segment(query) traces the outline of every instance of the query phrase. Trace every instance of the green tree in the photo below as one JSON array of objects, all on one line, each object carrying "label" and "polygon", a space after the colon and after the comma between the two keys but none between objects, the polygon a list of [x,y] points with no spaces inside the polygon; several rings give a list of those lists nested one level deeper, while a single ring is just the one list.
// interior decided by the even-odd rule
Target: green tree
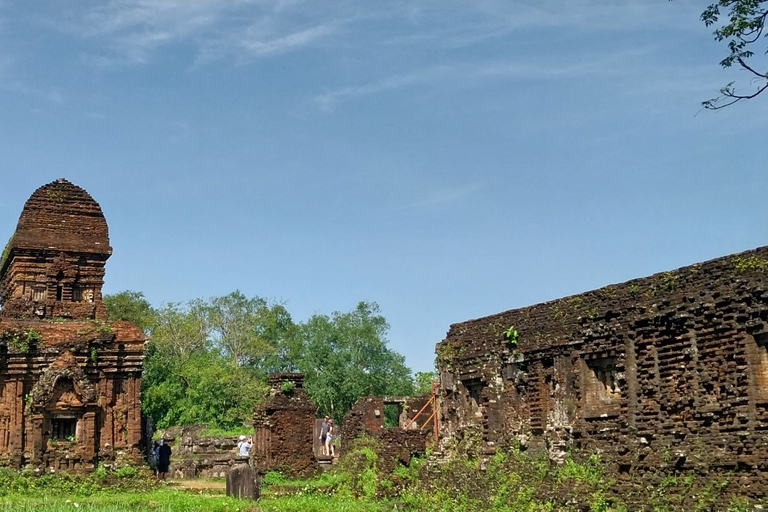
[{"label": "green tree", "polygon": [[[750,60],[755,54],[755,48],[764,58],[768,53],[760,43],[760,39],[768,36],[764,31],[765,23],[768,16],[768,0],[719,0],[707,7],[701,15],[701,20],[708,26],[716,26],[714,33],[716,41],[727,41],[729,53],[720,63],[725,69],[737,65],[751,76],[751,90],[744,92],[738,91],[732,82],[720,89],[720,96],[703,102],[705,108],[715,110],[731,105],[742,100],[752,99],[768,89],[768,67],[764,61],[759,67]],[[722,21],[724,17],[727,21]]]},{"label": "green tree", "polygon": [[354,310],[346,313],[335,312],[331,315],[314,315],[305,323],[301,325],[299,335],[301,346],[297,367],[305,376],[305,389],[318,406],[319,413],[332,415],[338,422],[358,399],[367,395],[408,395],[413,393],[413,382],[410,376],[410,370],[404,365],[404,357],[388,348],[386,336],[389,327],[384,317],[380,315],[378,304],[360,302]]},{"label": "green tree", "polygon": [[438,380],[438,375],[436,371],[431,371],[427,372],[416,372],[414,380],[415,382],[415,394],[426,394],[432,392],[432,383]]},{"label": "green tree", "polygon": [[155,318],[155,311],[147,300],[142,292],[127,290],[113,294],[105,295],[103,298],[110,320],[114,321],[119,320],[124,320],[129,321],[139,326],[142,330],[147,331],[153,326]]},{"label": "green tree", "polygon": [[142,411],[160,427],[201,423],[224,428],[250,423],[253,406],[266,396],[266,374],[276,371],[302,371],[305,375],[305,387],[320,409],[340,420],[359,398],[366,395],[408,395],[414,392],[413,381],[401,355],[388,348],[386,337],[389,327],[376,304],[361,302],[351,312],[315,315],[304,324],[295,325],[284,305],[271,303],[258,297],[250,298],[238,291],[208,300],[197,299],[186,303],[171,303],[153,309],[140,292],[125,291],[105,298],[111,318],[129,320],[141,326],[148,333],[142,383]]},{"label": "green tree", "polygon": [[228,295],[207,300],[197,299],[185,304],[171,303],[155,311],[155,318],[147,348],[142,386],[143,411],[161,427],[202,423],[217,427],[228,428],[250,423],[253,407],[266,393],[264,361],[276,353],[275,346],[282,346],[295,329],[288,313],[281,305],[272,305],[260,298],[248,298],[236,291]]},{"label": "green tree", "polygon": [[293,334],[295,327],[286,309],[281,305],[275,305],[260,297],[247,298],[242,292],[236,291],[225,296],[212,298],[208,301],[197,300],[192,302],[192,310],[204,320],[212,344],[221,351],[222,355],[230,358],[235,365],[252,367],[257,369],[261,367],[266,359],[271,357],[280,349],[284,349],[288,339]]},{"label": "green tree", "polygon": [[156,311],[156,320],[146,347],[144,369],[142,383],[142,411],[153,419],[157,425],[163,427],[180,424],[181,419],[188,402],[187,397],[195,383],[194,372],[200,366],[190,363],[194,356],[208,355],[206,325],[201,317],[180,304],[170,303]]}]

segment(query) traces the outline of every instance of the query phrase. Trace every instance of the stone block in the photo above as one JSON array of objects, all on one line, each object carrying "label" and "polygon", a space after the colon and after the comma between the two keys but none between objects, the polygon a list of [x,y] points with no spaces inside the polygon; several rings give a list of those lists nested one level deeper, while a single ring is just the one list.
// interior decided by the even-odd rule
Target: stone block
[{"label": "stone block", "polygon": [[251,466],[246,463],[239,463],[232,468],[227,474],[226,479],[226,495],[240,499],[258,500],[260,496],[260,480],[258,474]]}]

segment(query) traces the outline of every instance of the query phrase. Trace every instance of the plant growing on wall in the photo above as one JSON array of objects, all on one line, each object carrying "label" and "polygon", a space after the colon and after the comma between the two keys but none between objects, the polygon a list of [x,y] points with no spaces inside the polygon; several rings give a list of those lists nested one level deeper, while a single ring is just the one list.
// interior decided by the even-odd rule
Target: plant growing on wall
[{"label": "plant growing on wall", "polygon": [[10,250],[11,242],[13,240],[13,236],[12,234],[8,241],[3,250],[2,255],[0,255],[0,266],[5,261],[9,254]]},{"label": "plant growing on wall", "polygon": [[286,381],[281,384],[281,392],[287,395],[291,395],[293,393],[294,389],[294,383],[290,381]]},{"label": "plant growing on wall", "polygon": [[507,342],[508,346],[511,348],[515,348],[517,344],[518,340],[518,332],[514,326],[510,326],[504,333],[504,338]]},{"label": "plant growing on wall", "polygon": [[27,352],[33,344],[37,344],[41,341],[41,337],[39,333],[33,329],[24,330],[8,329],[0,333],[0,342],[5,344],[17,352]]}]

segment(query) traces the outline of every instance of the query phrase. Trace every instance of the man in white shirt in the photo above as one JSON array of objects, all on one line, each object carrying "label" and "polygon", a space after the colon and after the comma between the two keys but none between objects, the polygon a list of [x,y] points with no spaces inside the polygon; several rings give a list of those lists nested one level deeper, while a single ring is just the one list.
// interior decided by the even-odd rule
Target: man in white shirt
[{"label": "man in white shirt", "polygon": [[249,453],[252,446],[252,443],[247,439],[245,435],[239,436],[239,441],[237,445],[238,449],[238,455],[242,457],[249,457]]}]

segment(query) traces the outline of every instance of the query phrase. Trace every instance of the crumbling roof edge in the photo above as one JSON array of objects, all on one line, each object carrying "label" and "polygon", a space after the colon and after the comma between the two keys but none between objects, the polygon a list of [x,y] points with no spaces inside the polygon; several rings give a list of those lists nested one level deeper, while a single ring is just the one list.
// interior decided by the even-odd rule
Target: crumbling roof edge
[{"label": "crumbling roof edge", "polygon": [[488,315],[450,324],[449,331],[462,325],[478,322],[486,322],[496,317],[501,317],[511,312],[520,311],[536,306],[543,306],[557,303],[561,301],[589,294],[597,293],[610,287],[630,285],[634,282],[639,282],[663,276],[666,274],[679,272],[696,268],[697,267],[726,261],[730,259],[734,259],[743,258],[763,252],[768,252],[768,246],[761,246],[756,248],[737,253],[733,253],[669,270],[657,272],[649,275],[630,279],[619,283],[613,283],[597,288],[536,303],[493,313]]}]

